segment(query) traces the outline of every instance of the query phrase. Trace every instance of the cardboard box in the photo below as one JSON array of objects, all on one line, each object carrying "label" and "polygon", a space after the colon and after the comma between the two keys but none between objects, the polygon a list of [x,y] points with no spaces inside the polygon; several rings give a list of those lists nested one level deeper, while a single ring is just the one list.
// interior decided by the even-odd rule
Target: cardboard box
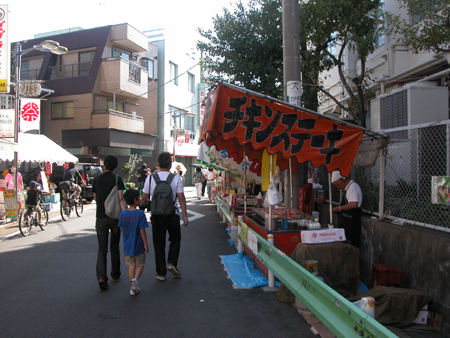
[{"label": "cardboard box", "polygon": [[345,233],[344,229],[333,228],[333,229],[313,230],[301,231],[301,239],[302,243],[313,244],[322,243],[326,243],[340,241],[346,241]]}]

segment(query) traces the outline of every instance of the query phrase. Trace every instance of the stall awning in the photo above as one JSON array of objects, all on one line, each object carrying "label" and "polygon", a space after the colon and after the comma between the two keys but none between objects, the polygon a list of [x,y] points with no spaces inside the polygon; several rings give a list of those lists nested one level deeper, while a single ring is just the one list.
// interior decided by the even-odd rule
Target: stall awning
[{"label": "stall awning", "polygon": [[[23,133],[19,133],[17,150],[18,154],[18,160],[22,162],[28,161],[35,162],[48,162],[52,163],[55,162],[59,164],[66,162],[78,162],[78,158],[73,155],[44,135]],[[5,161],[7,160],[12,161],[14,160],[14,149],[0,149],[0,160]]]},{"label": "stall awning", "polygon": [[346,123],[342,121],[302,108],[289,105],[275,99],[228,84],[219,84],[216,89],[208,94],[204,121],[201,136],[208,146],[214,145],[219,150],[227,148],[230,153],[235,152],[242,154],[245,145],[247,157],[251,160],[261,159],[264,148],[271,154],[277,154],[277,164],[281,170],[289,168],[288,158],[294,159],[292,167],[294,173],[298,164],[309,161],[315,167],[325,165],[330,172],[339,168],[343,176],[348,176],[362,139],[364,135],[364,128]]}]

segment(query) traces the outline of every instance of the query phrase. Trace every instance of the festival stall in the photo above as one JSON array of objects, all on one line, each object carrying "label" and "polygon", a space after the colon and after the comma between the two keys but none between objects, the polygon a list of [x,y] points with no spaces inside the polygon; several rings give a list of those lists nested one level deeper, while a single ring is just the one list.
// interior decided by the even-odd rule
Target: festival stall
[{"label": "festival stall", "polygon": [[[276,164],[280,171],[288,169],[291,175],[296,173],[299,164],[309,162],[313,167],[326,166],[328,172],[339,169],[343,176],[350,176],[352,165],[366,130],[358,126],[302,108],[290,105],[285,102],[232,85],[222,83],[207,94],[205,116],[202,128],[201,139],[210,151],[214,146],[215,158],[230,158],[241,167],[244,174],[249,172],[249,167],[266,167],[263,158],[276,157]],[[269,205],[269,208],[252,208],[245,213],[244,222],[266,239],[269,233],[274,235],[275,246],[289,256],[301,240],[299,226],[321,227],[313,218],[312,210],[303,210]],[[229,199],[224,198],[222,202],[226,204]],[[294,193],[291,185],[290,194]],[[268,167],[273,167],[273,162]]]},{"label": "festival stall", "polygon": [[[65,162],[78,162],[77,157],[73,155],[44,135],[24,133],[19,133],[18,138],[18,143],[16,144],[3,140],[0,143],[0,160],[12,162],[14,159],[14,152],[17,151],[19,164],[26,163],[29,170],[27,174],[23,173],[25,185],[25,178],[30,174],[33,180],[37,181],[42,185],[42,189],[50,194],[46,199],[46,207],[50,210],[59,208],[59,196],[54,193],[48,181],[48,176],[52,173],[48,171],[51,167],[51,163],[63,164]],[[14,203],[3,200],[6,184],[0,180],[0,219],[8,215],[7,211],[14,208]],[[25,196],[23,191],[18,191],[18,203],[19,213],[24,206]],[[6,195],[11,196],[8,200],[15,200],[15,194],[13,189]],[[37,168],[31,169],[31,163],[38,163]],[[15,214],[14,209],[10,212]]]}]

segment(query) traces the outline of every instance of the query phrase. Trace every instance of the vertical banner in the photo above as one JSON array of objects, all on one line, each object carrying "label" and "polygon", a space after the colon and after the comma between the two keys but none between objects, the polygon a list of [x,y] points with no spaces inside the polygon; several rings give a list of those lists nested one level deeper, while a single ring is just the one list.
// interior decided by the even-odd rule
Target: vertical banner
[{"label": "vertical banner", "polygon": [[20,128],[20,132],[24,132],[32,130],[40,130],[40,99],[27,99],[23,98],[21,99],[20,122],[19,124]]},{"label": "vertical banner", "polygon": [[8,40],[8,5],[0,5],[0,92],[8,92],[9,88],[10,68],[10,48]]},{"label": "vertical banner", "polygon": [[14,109],[0,109],[0,137],[3,138],[13,138],[15,129],[14,127],[15,117],[15,113]]}]

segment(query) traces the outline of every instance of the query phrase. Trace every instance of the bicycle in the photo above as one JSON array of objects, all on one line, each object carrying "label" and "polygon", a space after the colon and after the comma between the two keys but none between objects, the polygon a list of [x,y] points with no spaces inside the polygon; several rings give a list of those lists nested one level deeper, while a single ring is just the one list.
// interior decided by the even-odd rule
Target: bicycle
[{"label": "bicycle", "polygon": [[65,192],[66,198],[62,197],[60,205],[60,213],[63,220],[66,221],[70,218],[70,215],[74,208],[78,217],[81,217],[83,212],[83,206],[81,194],[77,199],[78,203],[75,203],[75,197],[76,191],[70,191],[70,187],[64,182],[60,183],[61,192],[61,196],[64,196],[63,191]]},{"label": "bicycle", "polygon": [[42,195],[38,200],[37,208],[39,208],[41,212],[41,223],[39,223],[39,218],[37,210],[33,210],[33,207],[27,206],[25,210],[21,214],[19,220],[19,230],[23,236],[27,236],[31,231],[32,226],[39,226],[42,231],[46,230],[48,226],[48,213],[47,209],[43,205]]}]

